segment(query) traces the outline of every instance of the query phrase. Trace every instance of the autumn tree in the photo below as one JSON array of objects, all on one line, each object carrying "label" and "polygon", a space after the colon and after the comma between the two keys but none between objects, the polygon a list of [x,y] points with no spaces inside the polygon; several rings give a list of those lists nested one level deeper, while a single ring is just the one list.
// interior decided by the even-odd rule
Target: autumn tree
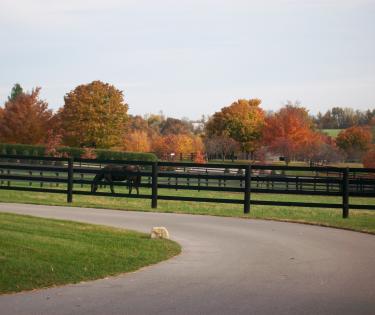
[{"label": "autumn tree", "polygon": [[128,133],[124,139],[124,144],[123,148],[125,151],[132,152],[150,152],[151,148],[150,142],[147,133],[148,132],[136,130],[135,131]]},{"label": "autumn tree", "polygon": [[316,164],[325,165],[329,163],[341,161],[343,160],[343,153],[336,145],[335,141],[331,137],[321,133],[316,132],[312,132],[306,139],[304,142],[302,142],[297,153],[297,157],[301,160],[307,161],[311,165]]},{"label": "autumn tree", "polygon": [[182,134],[171,134],[164,136],[159,136],[154,139],[152,143],[152,151],[160,157],[173,153],[178,154],[183,153],[181,154],[186,154],[195,153],[199,151],[202,152],[204,147],[203,148],[203,143],[200,137],[198,136]]},{"label": "autumn tree", "polygon": [[336,139],[337,146],[341,148],[344,152],[345,151],[349,159],[361,159],[364,153],[369,149],[371,144],[372,138],[371,132],[367,128],[356,126],[342,130],[338,135]]},{"label": "autumn tree", "polygon": [[375,168],[375,146],[373,145],[364,156],[363,159],[363,166],[366,168]]},{"label": "autumn tree", "polygon": [[239,143],[242,151],[248,153],[252,153],[259,147],[262,134],[262,130],[264,123],[264,111],[258,106],[261,104],[261,100],[257,99],[241,99],[233,103],[230,106],[222,108],[220,112],[216,112],[209,120],[206,125],[206,133],[208,137],[218,136],[222,136],[224,132],[231,138]]},{"label": "autumn tree", "polygon": [[162,135],[175,134],[189,134],[191,133],[191,129],[189,123],[185,121],[179,119],[168,117],[166,120],[161,123],[160,132]]},{"label": "autumn tree", "polygon": [[138,131],[140,131],[147,132],[149,127],[148,126],[148,122],[142,117],[138,115],[132,116],[134,115],[129,115],[129,117],[127,125],[129,132]]},{"label": "autumn tree", "polygon": [[205,149],[208,156],[220,156],[224,161],[225,157],[231,156],[233,157],[235,152],[236,152],[240,149],[240,145],[234,140],[224,133],[220,136],[206,137],[204,140]]},{"label": "autumn tree", "polygon": [[166,118],[165,117],[161,111],[160,114],[149,114],[145,115],[145,119],[147,122],[149,129],[151,129],[154,134],[158,134],[160,133],[160,129],[162,125]]},{"label": "autumn tree", "polygon": [[0,116],[0,139],[5,142],[11,143],[36,144],[44,142],[48,131],[50,128],[50,121],[53,113],[48,108],[48,103],[39,99],[40,88],[35,88],[29,93],[22,92],[19,94],[15,95],[12,89],[12,93],[5,105],[1,115]]},{"label": "autumn tree", "polygon": [[108,148],[116,146],[121,146],[124,136],[126,126],[128,105],[124,102],[123,93],[112,85],[98,81],[94,81],[90,83],[78,86],[64,97],[65,103],[61,111],[61,122],[64,135],[64,143],[71,146],[85,147]]},{"label": "autumn tree", "polygon": [[278,154],[284,157],[287,165],[295,157],[303,145],[306,144],[313,135],[311,118],[310,118],[306,109],[302,107],[291,105],[287,105],[278,111],[278,112],[268,116],[265,121],[265,126],[263,132],[263,142],[269,149],[273,153]]}]

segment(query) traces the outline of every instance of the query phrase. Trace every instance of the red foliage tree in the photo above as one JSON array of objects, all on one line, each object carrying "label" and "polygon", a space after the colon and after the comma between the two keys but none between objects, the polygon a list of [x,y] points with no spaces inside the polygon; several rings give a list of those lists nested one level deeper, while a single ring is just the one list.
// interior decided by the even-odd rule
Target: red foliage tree
[{"label": "red foliage tree", "polygon": [[56,149],[59,149],[57,148],[62,146],[62,135],[60,134],[56,134],[51,130],[50,129],[47,133],[47,135],[45,143],[45,155],[49,156],[58,157],[63,157],[63,154]]},{"label": "red foliage tree", "polygon": [[314,135],[312,128],[312,122],[308,115],[307,109],[297,106],[287,105],[279,110],[279,112],[267,117],[265,122],[265,126],[263,130],[263,142],[269,149],[273,153],[282,155],[285,159],[286,165],[297,155],[301,148],[309,142]]},{"label": "red foliage tree", "polygon": [[52,115],[52,111],[48,109],[48,105],[46,102],[39,99],[40,88],[34,88],[31,93],[20,93],[15,97],[7,101],[0,117],[0,137],[4,142],[13,143],[34,144],[43,143],[50,128],[50,122]]}]

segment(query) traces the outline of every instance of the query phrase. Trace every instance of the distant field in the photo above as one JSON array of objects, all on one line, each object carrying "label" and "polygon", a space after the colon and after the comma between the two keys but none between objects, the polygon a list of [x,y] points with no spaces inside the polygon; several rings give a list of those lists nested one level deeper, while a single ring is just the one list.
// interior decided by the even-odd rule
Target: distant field
[{"label": "distant field", "polygon": [[336,138],[338,135],[343,129],[322,129],[321,131],[329,136],[334,137],[332,138]]}]

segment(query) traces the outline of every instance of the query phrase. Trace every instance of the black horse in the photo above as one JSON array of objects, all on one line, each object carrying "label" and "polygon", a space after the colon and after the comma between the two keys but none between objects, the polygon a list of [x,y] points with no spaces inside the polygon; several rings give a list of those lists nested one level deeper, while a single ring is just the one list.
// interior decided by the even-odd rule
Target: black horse
[{"label": "black horse", "polygon": [[133,186],[135,187],[138,195],[139,193],[139,188],[141,181],[141,175],[139,174],[140,170],[139,166],[133,165],[118,166],[116,165],[107,165],[98,172],[94,178],[91,187],[91,192],[94,193],[98,190],[98,183],[103,180],[109,183],[111,191],[114,195],[113,181],[123,181],[127,180],[128,185],[129,189],[129,194],[131,194]]}]

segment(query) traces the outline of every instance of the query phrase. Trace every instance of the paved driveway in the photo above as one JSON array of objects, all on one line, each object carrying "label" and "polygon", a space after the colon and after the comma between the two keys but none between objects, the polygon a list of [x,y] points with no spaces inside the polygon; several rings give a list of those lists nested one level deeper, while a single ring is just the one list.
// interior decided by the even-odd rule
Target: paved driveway
[{"label": "paved driveway", "polygon": [[0,296],[0,314],[156,314],[375,314],[375,236],[342,230],[305,225],[268,221],[171,214],[130,212],[94,209],[12,204],[0,204],[0,211],[10,212],[108,225],[149,232],[152,226],[166,226],[174,239],[184,247],[182,254],[168,261],[122,276],[60,287],[10,295]]}]

